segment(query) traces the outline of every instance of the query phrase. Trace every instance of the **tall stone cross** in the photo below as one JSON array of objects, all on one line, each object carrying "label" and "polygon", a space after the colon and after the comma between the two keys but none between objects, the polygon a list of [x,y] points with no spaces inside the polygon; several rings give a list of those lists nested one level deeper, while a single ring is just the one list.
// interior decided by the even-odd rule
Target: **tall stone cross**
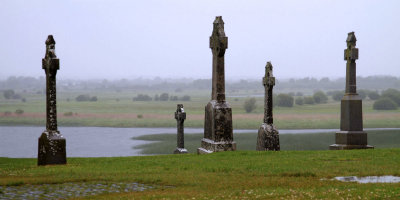
[{"label": "tall stone cross", "polygon": [[175,118],[177,122],[177,147],[175,151],[174,150],[174,154],[181,154],[188,153],[188,152],[184,147],[184,121],[186,118],[186,114],[184,110],[183,104],[177,104],[177,109],[175,113]]},{"label": "tall stone cross", "polygon": [[263,77],[263,84],[265,89],[264,110],[264,123],[260,127],[258,131],[257,143],[256,148],[257,151],[264,151],[268,150],[279,151],[280,149],[279,137],[279,133],[276,129],[273,124],[273,88],[275,84],[275,78],[272,73],[273,69],[271,62],[267,62],[265,69],[265,77]]},{"label": "tall stone cross", "polygon": [[345,94],[341,101],[341,110],[340,127],[340,131],[336,132],[335,137],[335,144],[329,146],[330,150],[356,149],[363,149],[372,148],[374,147],[367,144],[367,133],[363,131],[362,100],[357,93],[356,88],[356,61],[358,58],[358,50],[356,47],[356,38],[354,32],[349,32],[346,41],[347,47],[344,51],[344,60],[346,60],[346,79]]},{"label": "tall stone cross", "polygon": [[210,38],[210,47],[212,50],[213,57],[212,64],[212,100],[216,100],[219,102],[225,101],[225,76],[224,71],[225,65],[224,58],[225,52],[228,47],[228,39],[225,35],[224,28],[224,23],[221,16],[217,16],[213,24],[213,30],[212,34]]},{"label": "tall stone cross", "polygon": [[273,114],[272,110],[273,104],[273,88],[275,84],[275,78],[273,75],[271,62],[267,62],[265,73],[265,77],[263,79],[263,83],[265,90],[264,112],[264,123],[269,124],[273,124]]},{"label": "tall stone cross", "polygon": [[42,59],[42,67],[45,71],[46,77],[46,129],[39,138],[38,143],[38,165],[57,164],[66,164],[66,140],[58,130],[57,123],[56,93],[56,75],[59,68],[59,60],[55,53],[55,41],[52,35],[49,35],[45,43],[46,45],[46,51],[45,58]]},{"label": "tall stone cross", "polygon": [[224,29],[224,23],[221,16],[217,16],[213,23],[213,30],[210,39],[210,47],[212,51],[212,88],[211,101],[206,105],[205,110],[204,137],[201,143],[201,147],[196,150],[199,154],[216,152],[221,151],[232,151],[236,150],[236,142],[233,141],[232,116],[232,111],[230,106],[225,99],[225,76],[224,72],[225,68],[224,58],[225,52],[228,46],[228,39],[225,34]]}]

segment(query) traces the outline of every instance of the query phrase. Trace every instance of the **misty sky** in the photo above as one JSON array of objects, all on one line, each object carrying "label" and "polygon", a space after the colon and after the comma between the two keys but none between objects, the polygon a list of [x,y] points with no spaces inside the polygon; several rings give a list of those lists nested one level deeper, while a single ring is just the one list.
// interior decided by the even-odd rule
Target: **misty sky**
[{"label": "misty sky", "polygon": [[0,0],[0,78],[11,76],[45,76],[40,62],[45,53],[45,41],[48,34],[53,34],[56,41],[56,52],[60,60],[59,79],[73,78],[82,79],[92,78],[109,79],[144,77],[168,77],[211,78],[212,56],[209,46],[209,37],[212,31],[212,21],[220,14],[225,22],[225,31],[228,38],[228,48],[225,55],[226,62],[225,69],[227,79],[260,78],[264,75],[266,61],[271,61],[274,67],[274,74],[276,78],[305,77],[345,77],[345,62],[343,58],[343,49],[347,48],[345,42],[348,32],[355,31],[359,53],[357,64],[357,76],[384,75],[400,76],[400,1],[338,0],[293,1],[217,0],[190,1],[164,0],[123,1],[119,0],[80,0],[58,1]]}]

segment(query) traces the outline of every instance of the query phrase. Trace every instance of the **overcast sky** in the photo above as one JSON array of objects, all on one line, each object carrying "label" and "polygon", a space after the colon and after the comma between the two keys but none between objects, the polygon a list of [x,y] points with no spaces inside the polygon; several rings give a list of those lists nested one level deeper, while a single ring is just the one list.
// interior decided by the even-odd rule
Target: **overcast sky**
[{"label": "overcast sky", "polygon": [[44,72],[40,65],[45,53],[45,41],[48,34],[53,34],[56,41],[56,53],[60,60],[60,70],[57,78],[72,78],[85,79],[89,78],[112,79],[140,77],[166,77],[211,78],[212,58],[209,41],[215,16],[221,16],[225,22],[225,31],[228,38],[228,48],[225,55],[225,70],[227,79],[260,78],[264,75],[266,61],[272,61],[276,78],[305,77],[345,77],[345,62],[343,58],[343,49],[347,48],[345,42],[348,32],[355,31],[359,53],[357,64],[357,76],[384,75],[400,76],[400,1],[338,0],[279,1],[245,0],[241,1],[227,0],[201,0],[197,1],[157,0],[129,1],[113,0],[78,0],[62,1],[0,0],[0,78],[11,76],[43,76]]}]

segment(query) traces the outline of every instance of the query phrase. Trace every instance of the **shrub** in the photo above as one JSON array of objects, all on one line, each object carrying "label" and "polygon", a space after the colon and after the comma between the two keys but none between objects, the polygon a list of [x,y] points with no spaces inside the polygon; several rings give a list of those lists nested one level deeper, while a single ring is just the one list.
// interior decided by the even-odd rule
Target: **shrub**
[{"label": "shrub", "polygon": [[24,110],[20,109],[17,109],[15,112],[15,114],[20,115],[24,113]]},{"label": "shrub", "polygon": [[344,95],[345,94],[344,91],[334,91],[332,94],[332,99],[336,101],[340,101]]},{"label": "shrub", "polygon": [[138,93],[137,97],[135,97],[131,100],[136,101],[151,101],[152,99],[149,95],[139,94]]},{"label": "shrub", "polygon": [[10,111],[6,111],[5,110],[4,115],[7,116],[11,115],[11,112]]},{"label": "shrub", "polygon": [[374,102],[373,107],[374,110],[393,110],[397,109],[398,106],[397,105],[392,99],[386,97],[378,99]]},{"label": "shrub", "polygon": [[91,97],[88,95],[80,95],[76,97],[75,100],[79,102],[88,101],[90,101]]},{"label": "shrub", "polygon": [[304,97],[304,104],[315,104],[314,99],[312,96],[306,96],[308,97]]},{"label": "shrub", "polygon": [[191,101],[191,97],[188,95],[184,95],[183,98],[182,96],[180,100],[183,101]]},{"label": "shrub", "polygon": [[378,92],[374,91],[372,91],[368,93],[368,95],[369,99],[374,100],[380,99],[379,98],[380,96]]},{"label": "shrub", "polygon": [[318,92],[315,92],[313,96],[314,100],[314,102],[318,104],[327,103],[328,98],[325,93],[321,91],[316,91]]},{"label": "shrub", "polygon": [[293,107],[294,99],[293,97],[288,94],[279,94],[277,98],[277,105],[283,107]]},{"label": "shrub", "polygon": [[304,103],[304,98],[302,97],[297,97],[295,100],[295,104],[298,105],[303,105]]},{"label": "shrub", "polygon": [[142,114],[138,114],[137,117],[138,118],[140,119],[144,117],[143,116]]},{"label": "shrub", "polygon": [[159,95],[157,93],[154,97],[154,101],[159,101]]},{"label": "shrub", "polygon": [[168,101],[169,99],[169,94],[167,93],[163,93],[159,96],[159,100],[162,101]]},{"label": "shrub", "polygon": [[3,94],[6,99],[12,99],[15,94],[14,90],[5,90],[4,92],[3,90]]},{"label": "shrub", "polygon": [[390,99],[396,103],[398,107],[399,105],[400,107],[400,91],[399,91],[395,89],[388,89],[384,91],[383,90],[381,97],[385,97]]},{"label": "shrub", "polygon": [[66,112],[65,111],[64,116],[72,116],[73,114],[73,112]]},{"label": "shrub", "polygon": [[246,112],[249,113],[253,111],[256,107],[256,99],[254,98],[249,98],[251,99],[247,99],[244,103],[244,106],[243,106]]},{"label": "shrub", "polygon": [[178,96],[170,96],[170,101],[178,101]]},{"label": "shrub", "polygon": [[21,101],[25,103],[26,102],[26,98],[22,98]]},{"label": "shrub", "polygon": [[94,96],[90,98],[90,101],[94,102],[98,100],[97,97],[98,96]]}]

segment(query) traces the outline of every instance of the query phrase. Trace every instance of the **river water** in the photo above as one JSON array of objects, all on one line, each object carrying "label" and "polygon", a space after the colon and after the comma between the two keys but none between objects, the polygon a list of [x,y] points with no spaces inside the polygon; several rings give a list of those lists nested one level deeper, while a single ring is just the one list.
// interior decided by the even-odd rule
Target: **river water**
[{"label": "river water", "polygon": [[[134,149],[133,147],[151,142],[152,141],[132,140],[131,138],[143,135],[156,134],[176,134],[176,128],[124,128],[102,127],[59,127],[59,130],[66,139],[67,147],[67,157],[107,157],[130,156],[140,156],[141,149]],[[36,158],[38,150],[38,140],[45,127],[15,126],[0,126],[0,157],[25,158]],[[338,129],[300,129],[296,130],[279,130],[279,134],[325,133],[334,133]],[[203,128],[185,128],[185,134],[203,133]],[[258,132],[255,128],[254,130],[234,130],[234,134]],[[365,129],[368,130],[378,130],[376,129]]]}]

